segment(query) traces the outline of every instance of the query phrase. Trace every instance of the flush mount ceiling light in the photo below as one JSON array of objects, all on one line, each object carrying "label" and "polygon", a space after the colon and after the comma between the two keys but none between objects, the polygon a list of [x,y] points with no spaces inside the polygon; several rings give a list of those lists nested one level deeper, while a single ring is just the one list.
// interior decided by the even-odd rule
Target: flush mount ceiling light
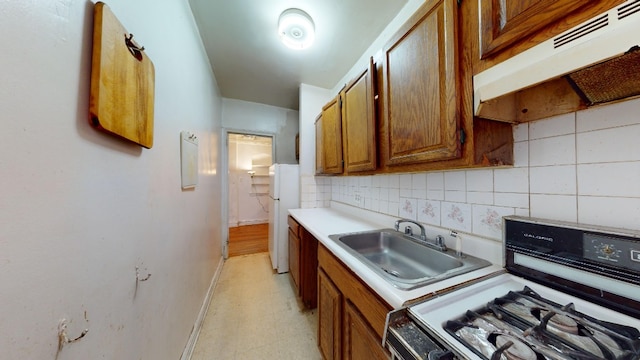
[{"label": "flush mount ceiling light", "polygon": [[279,18],[278,27],[279,37],[284,44],[293,49],[304,49],[309,47],[313,42],[315,38],[315,27],[312,18],[305,12],[296,8],[291,8],[284,11]]}]

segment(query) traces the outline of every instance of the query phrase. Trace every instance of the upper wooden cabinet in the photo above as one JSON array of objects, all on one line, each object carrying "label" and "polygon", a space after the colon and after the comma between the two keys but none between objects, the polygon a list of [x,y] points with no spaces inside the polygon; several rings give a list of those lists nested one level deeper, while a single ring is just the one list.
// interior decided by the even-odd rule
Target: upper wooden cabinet
[{"label": "upper wooden cabinet", "polygon": [[345,172],[349,173],[375,170],[377,166],[376,153],[377,146],[376,137],[376,121],[374,89],[375,71],[375,66],[371,57],[369,68],[361,73],[358,77],[347,84],[340,94],[342,101],[342,123]]},{"label": "upper wooden cabinet", "polygon": [[384,95],[384,102],[382,118],[381,154],[383,166],[388,166],[420,163],[459,158],[461,156],[459,107],[461,100],[459,89],[460,84],[458,48],[458,6],[456,0],[429,0],[416,12],[390,40],[383,50],[383,62],[382,91]]},{"label": "upper wooden cabinet", "polygon": [[342,141],[342,128],[340,102],[340,97],[337,96],[324,106],[322,111],[321,120],[322,163],[323,169],[322,173],[327,174],[341,174],[343,170]]},{"label": "upper wooden cabinet", "polygon": [[582,1],[568,0],[532,0],[510,1],[480,0],[479,16],[480,20],[480,54],[482,59],[495,58],[495,62],[501,61],[565,31],[625,1],[626,0],[586,0]]}]

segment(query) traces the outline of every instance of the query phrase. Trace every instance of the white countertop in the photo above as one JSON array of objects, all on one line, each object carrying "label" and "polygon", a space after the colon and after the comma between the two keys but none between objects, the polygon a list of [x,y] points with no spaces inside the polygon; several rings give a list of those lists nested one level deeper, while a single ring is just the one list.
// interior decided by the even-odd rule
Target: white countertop
[{"label": "white countertop", "polygon": [[[495,265],[495,253],[491,256],[485,256],[473,252],[475,256],[481,257],[493,262],[493,265],[432,284],[412,290],[402,290],[393,286],[329,237],[329,235],[387,228],[393,228],[395,218],[337,203],[332,203],[332,207],[328,208],[294,209],[289,210],[290,214],[321,243],[346,265],[382,298],[395,309],[400,308],[421,298],[425,298],[429,295],[462,283],[494,273],[502,269],[502,265]],[[496,243],[488,247],[492,248],[492,252],[496,252]]]}]

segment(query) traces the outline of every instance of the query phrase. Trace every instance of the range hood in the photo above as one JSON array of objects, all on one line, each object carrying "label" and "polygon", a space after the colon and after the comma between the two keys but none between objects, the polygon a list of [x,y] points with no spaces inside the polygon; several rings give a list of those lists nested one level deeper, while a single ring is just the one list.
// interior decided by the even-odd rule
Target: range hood
[{"label": "range hood", "polygon": [[576,110],[597,104],[640,95],[640,11],[640,0],[630,0],[575,27],[559,35],[502,62],[474,76],[474,112],[476,116],[502,121],[517,122],[536,120],[535,110],[528,115],[530,102],[526,105],[521,104],[526,94],[534,94],[529,90],[549,85],[546,96],[550,100],[541,100],[539,95],[533,95],[528,97],[538,97],[537,104],[545,103],[549,111],[537,111],[540,116],[557,114]]}]

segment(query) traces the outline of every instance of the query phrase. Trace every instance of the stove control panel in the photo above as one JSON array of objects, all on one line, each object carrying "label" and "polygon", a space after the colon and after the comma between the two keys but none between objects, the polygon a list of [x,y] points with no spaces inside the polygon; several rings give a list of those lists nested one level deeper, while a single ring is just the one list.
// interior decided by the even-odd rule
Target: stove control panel
[{"label": "stove control panel", "polygon": [[612,264],[630,269],[640,270],[640,243],[632,241],[625,238],[608,236],[591,233],[584,233],[583,238],[583,243],[584,257],[593,261]]},{"label": "stove control panel", "polygon": [[504,232],[505,248],[508,268],[514,252],[569,266],[579,269],[618,279],[627,279],[634,283],[640,285],[640,232],[631,230],[601,227],[539,219],[513,216],[505,217]]}]

